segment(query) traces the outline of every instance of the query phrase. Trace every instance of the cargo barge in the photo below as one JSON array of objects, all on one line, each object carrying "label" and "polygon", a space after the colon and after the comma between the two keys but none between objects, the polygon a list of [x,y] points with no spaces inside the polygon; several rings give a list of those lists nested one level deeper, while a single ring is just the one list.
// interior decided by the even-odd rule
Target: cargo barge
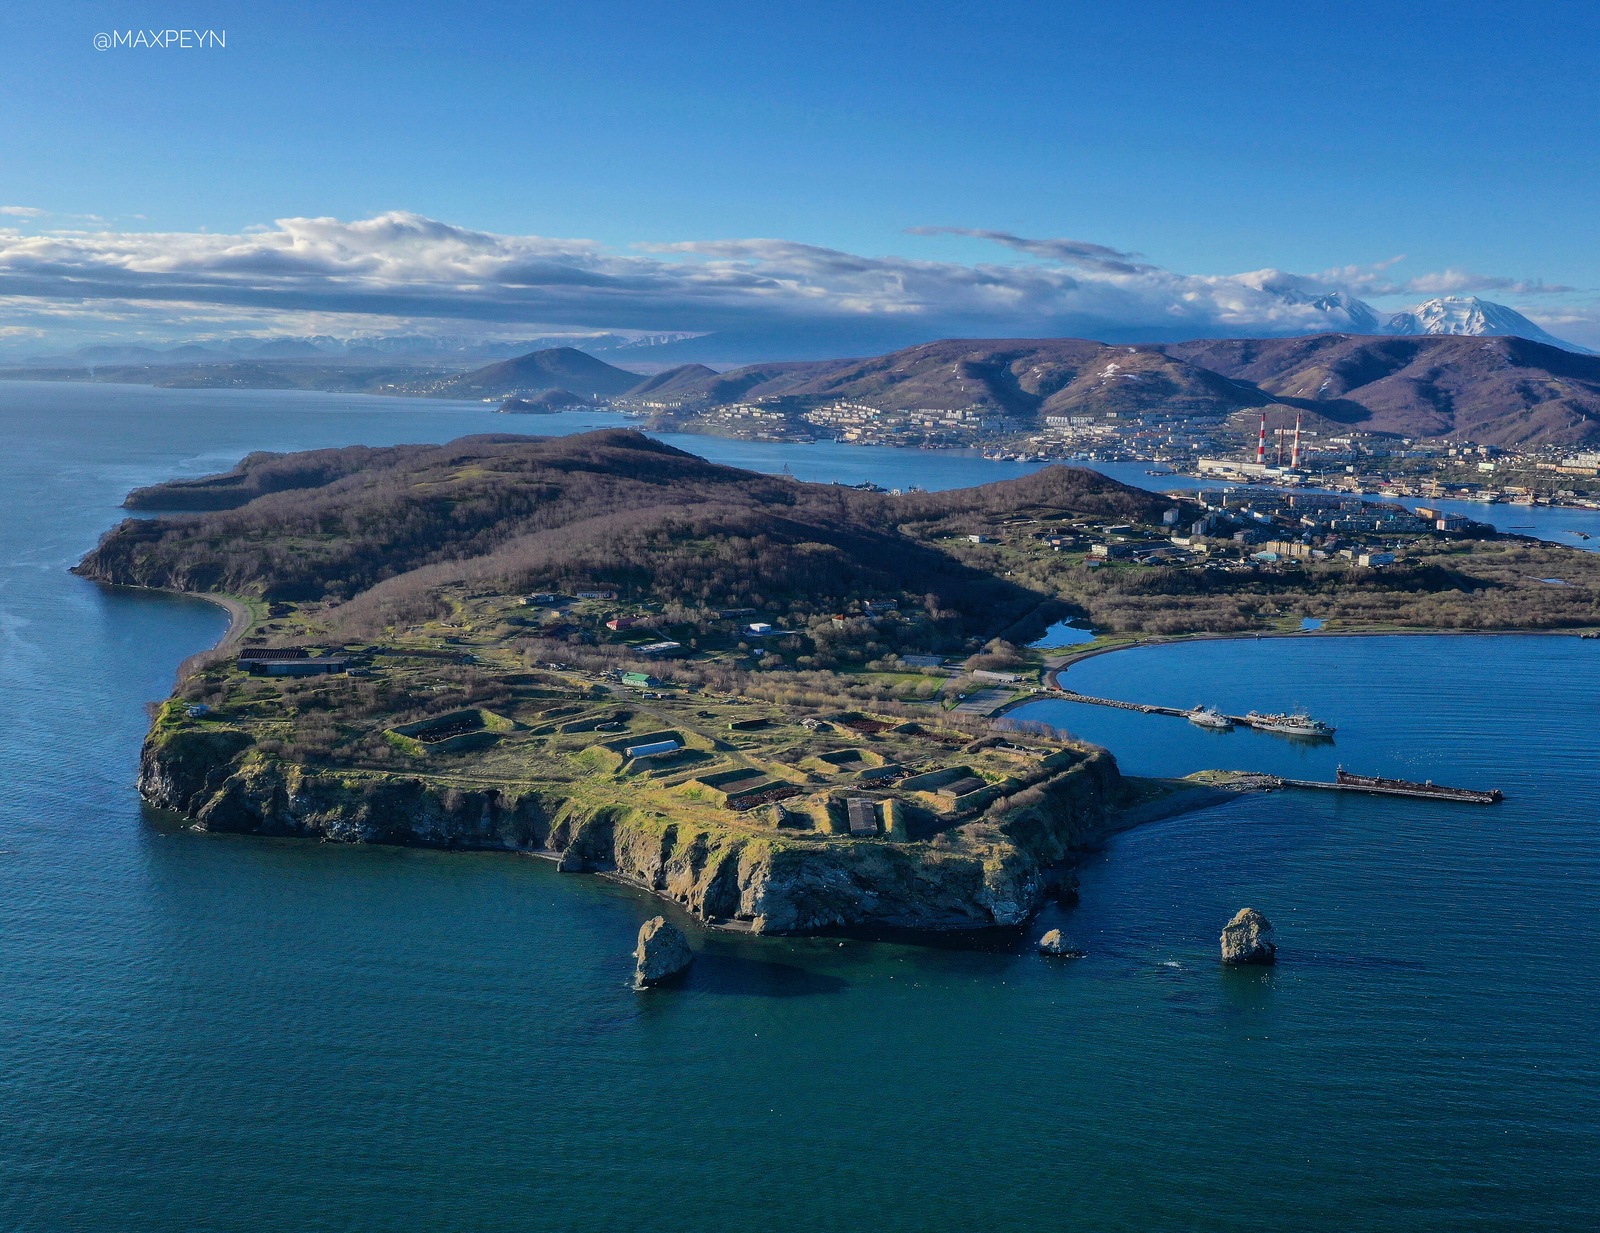
[{"label": "cargo barge", "polygon": [[1416,782],[1377,776],[1359,775],[1345,771],[1341,766],[1336,773],[1336,780],[1331,783],[1316,781],[1286,779],[1281,781],[1287,786],[1413,797],[1481,804],[1498,804],[1505,798],[1499,789],[1482,790],[1435,785],[1432,781]]}]

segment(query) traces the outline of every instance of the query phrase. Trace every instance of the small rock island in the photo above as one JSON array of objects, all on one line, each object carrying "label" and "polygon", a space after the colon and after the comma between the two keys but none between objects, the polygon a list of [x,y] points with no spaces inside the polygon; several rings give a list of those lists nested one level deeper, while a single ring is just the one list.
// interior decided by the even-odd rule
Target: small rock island
[{"label": "small rock island", "polygon": [[1076,959],[1086,957],[1086,952],[1068,941],[1059,929],[1051,929],[1040,938],[1037,947],[1038,952],[1044,956]]},{"label": "small rock island", "polygon": [[1274,938],[1274,929],[1269,920],[1257,910],[1248,907],[1242,909],[1233,916],[1224,928],[1220,938],[1221,960],[1227,966],[1270,965],[1276,962],[1277,947]]},{"label": "small rock island", "polygon": [[658,915],[641,926],[634,956],[636,961],[635,986],[641,989],[664,984],[682,975],[693,962],[693,953],[684,932]]}]

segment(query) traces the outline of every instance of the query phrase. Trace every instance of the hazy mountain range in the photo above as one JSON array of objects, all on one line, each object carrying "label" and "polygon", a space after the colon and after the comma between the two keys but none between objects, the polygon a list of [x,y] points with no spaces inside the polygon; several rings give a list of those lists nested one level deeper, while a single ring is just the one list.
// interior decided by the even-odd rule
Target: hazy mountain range
[{"label": "hazy mountain range", "polygon": [[63,353],[36,355],[16,362],[31,366],[54,365],[90,366],[217,363],[243,361],[306,361],[319,363],[441,365],[456,366],[513,357],[546,347],[575,346],[590,354],[622,356],[641,354],[693,337],[683,333],[663,333],[638,336],[604,333],[577,335],[543,335],[514,340],[485,340],[477,338],[413,334],[343,338],[326,335],[302,336],[244,337],[211,341],[147,345],[101,344],[85,346]]},{"label": "hazy mountain range", "polygon": [[[93,375],[100,380],[148,381],[167,386],[333,389],[480,400],[521,399],[524,412],[623,398],[658,403],[678,414],[756,399],[783,398],[796,408],[843,400],[888,410],[978,408],[1012,419],[1022,431],[1052,416],[1083,414],[1218,416],[1274,406],[1306,415],[1308,424],[1421,437],[1454,437],[1501,445],[1600,443],[1600,357],[1556,342],[1510,308],[1469,298],[1432,299],[1372,330],[1376,317],[1362,302],[1332,295],[1321,298],[1323,310],[1367,327],[1305,336],[1124,344],[1074,339],[949,339],[896,349],[879,356],[763,362],[720,371],[703,363],[664,364],[661,359],[683,341],[612,336],[586,338],[621,365],[574,346],[546,346],[463,371],[466,344],[453,363],[412,364],[385,352],[382,364],[363,363],[352,345],[332,360],[316,347],[337,348],[338,340],[271,340],[271,349],[240,356],[198,358],[189,347],[166,363],[101,361]],[[81,366],[7,370],[14,376],[81,377]]]},{"label": "hazy mountain range", "polygon": [[[74,366],[188,364],[239,361],[301,361],[329,363],[458,366],[514,357],[542,349],[565,346],[621,362],[662,368],[686,362],[704,362],[725,367],[740,362],[818,358],[867,350],[893,351],[920,339],[907,324],[871,322],[849,327],[835,326],[809,331],[792,325],[782,330],[721,331],[707,334],[671,333],[628,335],[613,333],[544,335],[508,341],[417,334],[342,338],[327,336],[284,336],[151,345],[106,344],[82,347],[63,354],[33,356],[19,363]],[[1556,338],[1512,308],[1470,296],[1437,297],[1385,318],[1365,302],[1338,291],[1312,297],[1289,285],[1271,288],[1274,295],[1322,314],[1326,331],[1364,335],[1429,335],[1516,336],[1589,355],[1588,349]]]},{"label": "hazy mountain range", "polygon": [[1300,413],[1315,430],[1351,429],[1421,438],[1452,437],[1497,445],[1586,444],[1600,441],[1600,358],[1520,338],[1449,335],[1367,336],[1331,333],[1298,338],[1202,340],[1182,343],[1121,345],[1078,339],[942,340],[871,357],[753,364],[723,372],[693,363],[647,375],[614,366],[573,348],[546,349],[461,374],[432,375],[403,389],[412,394],[480,400],[522,399],[521,410],[553,410],[577,400],[623,399],[685,416],[729,404],[768,399],[797,409],[844,400],[887,410],[979,408],[1026,431],[1051,417],[1162,414],[1213,418],[1275,407],[1277,414]]}]

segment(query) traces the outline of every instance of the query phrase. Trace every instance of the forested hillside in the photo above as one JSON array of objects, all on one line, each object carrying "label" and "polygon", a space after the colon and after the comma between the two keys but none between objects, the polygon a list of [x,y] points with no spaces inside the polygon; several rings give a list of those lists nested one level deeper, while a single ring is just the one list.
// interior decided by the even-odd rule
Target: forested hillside
[{"label": "forested hillside", "polygon": [[146,507],[237,505],[198,515],[124,521],[79,567],[88,576],[133,585],[260,595],[267,599],[348,603],[350,619],[383,611],[386,621],[427,608],[430,594],[457,582],[519,591],[613,586],[629,598],[706,606],[754,606],[825,611],[867,598],[915,601],[977,633],[1012,623],[1048,596],[958,559],[936,542],[1017,515],[1084,513],[1115,520],[1152,521],[1167,501],[1085,470],[1055,467],[1025,478],[971,489],[897,496],[724,468],[636,433],[614,430],[554,439],[479,436],[436,447],[318,451],[287,457],[254,455],[229,475],[142,490],[137,500]]}]

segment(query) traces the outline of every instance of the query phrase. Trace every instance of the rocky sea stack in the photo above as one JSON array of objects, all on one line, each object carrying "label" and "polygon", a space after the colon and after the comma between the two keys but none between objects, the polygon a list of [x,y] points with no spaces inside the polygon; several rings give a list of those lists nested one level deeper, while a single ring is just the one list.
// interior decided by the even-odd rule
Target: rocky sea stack
[{"label": "rocky sea stack", "polygon": [[663,917],[659,916],[648,921],[641,927],[635,952],[636,963],[635,984],[636,988],[646,988],[667,982],[682,974],[692,963],[694,955],[683,932]]},{"label": "rocky sea stack", "polygon": [[1086,952],[1067,941],[1059,929],[1052,929],[1045,933],[1038,942],[1038,951],[1041,955],[1068,958],[1084,958]]},{"label": "rocky sea stack", "polygon": [[1224,927],[1220,940],[1222,962],[1227,965],[1269,965],[1276,962],[1276,949],[1273,926],[1263,914],[1252,908],[1242,908]]}]

